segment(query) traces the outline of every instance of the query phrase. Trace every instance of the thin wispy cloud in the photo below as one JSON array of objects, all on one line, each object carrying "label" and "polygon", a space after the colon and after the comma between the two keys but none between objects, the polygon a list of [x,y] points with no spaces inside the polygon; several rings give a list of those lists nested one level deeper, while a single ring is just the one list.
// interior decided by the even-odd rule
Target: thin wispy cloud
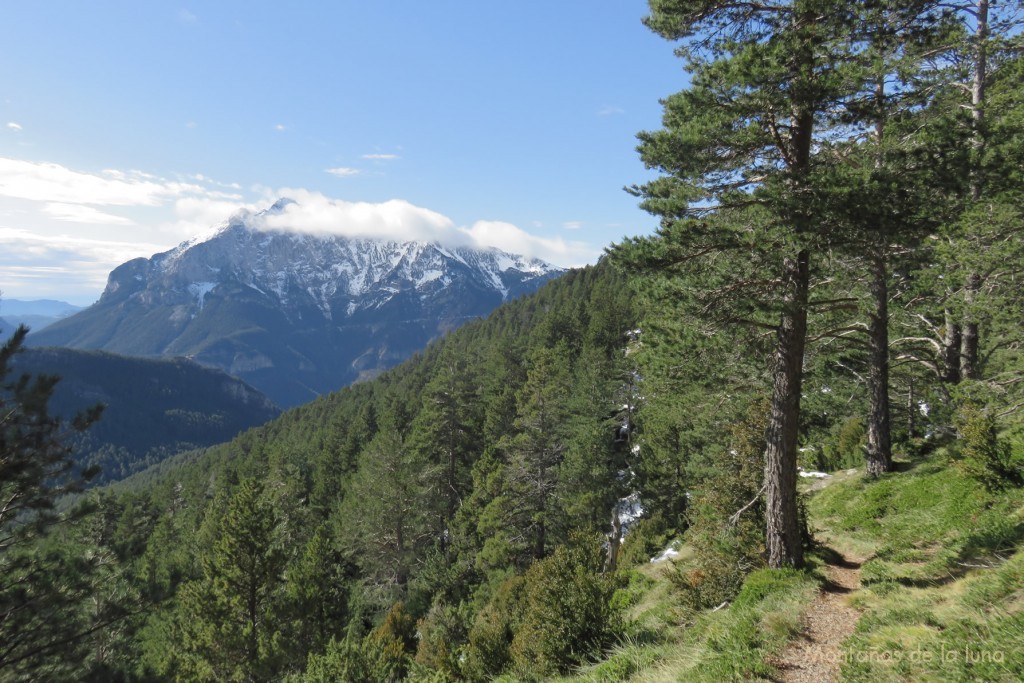
[{"label": "thin wispy cloud", "polygon": [[351,167],[337,167],[325,169],[325,172],[338,177],[351,177],[359,174],[361,170]]},{"label": "thin wispy cloud", "polygon": [[371,153],[362,155],[362,158],[366,160],[382,161],[386,161],[395,160],[400,158],[398,154],[380,153]]},{"label": "thin wispy cloud", "polygon": [[55,163],[41,163],[0,157],[0,196],[49,203],[79,204],[97,206],[160,206],[173,198],[190,194],[212,196],[236,196],[209,189],[198,183],[166,180],[138,171],[107,170],[98,174],[76,171]]},{"label": "thin wispy cloud", "polygon": [[142,171],[109,169],[96,173],[81,172],[54,163],[40,163],[0,157],[0,198],[6,198],[9,206],[20,206],[49,221],[111,227],[135,226],[134,220],[115,212],[119,210],[161,208],[183,198],[194,198],[212,202],[225,202],[238,207],[242,199],[236,187],[225,186],[201,175],[190,176],[185,180],[168,180]]},{"label": "thin wispy cloud", "polygon": [[24,129],[19,123],[11,121],[13,122],[7,122],[6,127],[9,129],[15,131],[20,131]]},{"label": "thin wispy cloud", "polygon": [[274,127],[276,131],[283,131],[287,130],[287,126],[283,124],[279,123],[274,126]]},{"label": "thin wispy cloud", "polygon": [[567,230],[577,230],[581,228],[583,224],[581,221],[567,221],[562,223],[562,227]]},{"label": "thin wispy cloud", "polygon": [[58,220],[76,223],[104,225],[134,225],[133,221],[125,217],[101,211],[89,206],[78,204],[54,203],[46,203],[41,209],[44,213]]},{"label": "thin wispy cloud", "polygon": [[624,109],[620,107],[612,105],[604,105],[597,111],[597,115],[605,117],[610,116],[620,115],[625,113]]},{"label": "thin wispy cloud", "polygon": [[178,13],[178,19],[180,23],[188,25],[197,23],[198,17],[194,14],[188,10],[183,8]]},{"label": "thin wispy cloud", "polygon": [[30,231],[0,228],[0,288],[5,294],[27,296],[67,296],[69,292],[100,292],[112,268],[134,258],[151,255],[163,249],[160,245],[134,241],[108,241],[84,238],[72,234],[42,235]]}]

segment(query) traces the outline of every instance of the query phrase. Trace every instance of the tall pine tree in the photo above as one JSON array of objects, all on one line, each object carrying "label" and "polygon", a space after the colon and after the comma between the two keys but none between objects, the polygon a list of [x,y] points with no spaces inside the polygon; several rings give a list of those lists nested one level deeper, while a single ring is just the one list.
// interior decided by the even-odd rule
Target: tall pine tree
[{"label": "tall pine tree", "polygon": [[[679,245],[677,262],[714,258],[730,253],[736,261],[760,261],[764,267],[752,277],[723,285],[722,297],[757,298],[764,304],[737,320],[772,328],[776,341],[771,361],[772,387],[765,458],[767,549],[770,566],[802,566],[803,557],[796,498],[796,465],[803,364],[815,254],[835,240],[834,227],[815,216],[814,174],[829,161],[816,152],[836,127],[835,106],[845,92],[850,4],[832,0],[776,0],[752,4],[705,0],[652,0],[648,26],[668,40],[684,41],[677,51],[686,61],[691,78],[689,87],[665,100],[664,130],[640,134],[640,153],[647,166],[661,170],[664,176],[634,190],[647,210],[662,217],[661,235]],[[766,323],[765,306],[775,321]]]}]

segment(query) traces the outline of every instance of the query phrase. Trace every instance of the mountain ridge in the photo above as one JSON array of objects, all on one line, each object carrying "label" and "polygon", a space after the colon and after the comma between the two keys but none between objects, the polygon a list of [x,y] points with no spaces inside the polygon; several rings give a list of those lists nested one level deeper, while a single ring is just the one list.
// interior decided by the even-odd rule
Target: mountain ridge
[{"label": "mountain ridge", "polygon": [[98,303],[32,336],[31,345],[105,350],[134,356],[183,356],[223,370],[254,385],[283,407],[299,404],[350,383],[375,376],[465,322],[486,315],[503,302],[533,290],[564,271],[547,263],[494,249],[443,246],[439,242],[407,241],[313,234],[261,227],[261,214],[237,214],[211,235],[187,241],[154,257],[130,260],[112,271]]}]

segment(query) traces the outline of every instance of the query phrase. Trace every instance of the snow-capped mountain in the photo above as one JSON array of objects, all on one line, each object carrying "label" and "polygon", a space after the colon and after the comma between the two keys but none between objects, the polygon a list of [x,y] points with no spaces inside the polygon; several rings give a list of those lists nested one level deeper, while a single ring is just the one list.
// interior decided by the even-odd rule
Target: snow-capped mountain
[{"label": "snow-capped mountain", "polygon": [[437,243],[382,241],[261,229],[260,214],[240,213],[210,236],[191,240],[151,258],[131,260],[113,271],[99,303],[34,335],[33,344],[99,349],[141,356],[189,356],[202,363],[221,368],[249,382],[283,406],[294,405],[380,372],[423,348],[432,339],[473,318],[484,316],[504,301],[534,290],[563,271],[544,262],[491,249],[449,248]]}]

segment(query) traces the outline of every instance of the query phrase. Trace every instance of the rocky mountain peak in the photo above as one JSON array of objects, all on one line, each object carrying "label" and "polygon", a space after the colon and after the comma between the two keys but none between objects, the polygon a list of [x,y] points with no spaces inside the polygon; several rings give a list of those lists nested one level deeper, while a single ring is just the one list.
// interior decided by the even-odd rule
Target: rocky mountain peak
[{"label": "rocky mountain peak", "polygon": [[125,263],[112,272],[99,303],[41,332],[35,343],[106,350],[142,356],[188,356],[241,377],[285,407],[373,375],[423,348],[430,340],[471,319],[483,316],[504,301],[534,290],[563,271],[547,263],[497,250],[444,245],[437,243],[309,233],[266,227],[265,216],[283,213],[292,201],[284,198],[262,212],[241,211],[208,235],[184,242],[167,252]]}]

